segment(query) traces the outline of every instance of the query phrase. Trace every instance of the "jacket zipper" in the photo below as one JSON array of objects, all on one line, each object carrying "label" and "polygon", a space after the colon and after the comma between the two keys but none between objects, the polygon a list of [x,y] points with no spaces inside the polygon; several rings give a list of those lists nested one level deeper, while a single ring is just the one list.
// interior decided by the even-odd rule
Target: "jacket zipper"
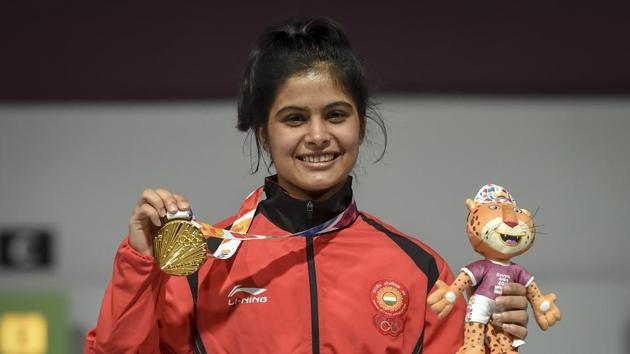
[{"label": "jacket zipper", "polygon": [[[313,243],[314,237],[311,235],[306,235],[306,244],[307,260],[309,280],[310,299],[311,305],[311,321],[312,343],[312,352],[315,354],[319,354],[319,328],[318,309],[317,286]],[[307,226],[313,218],[313,201],[307,201],[306,209]]]}]

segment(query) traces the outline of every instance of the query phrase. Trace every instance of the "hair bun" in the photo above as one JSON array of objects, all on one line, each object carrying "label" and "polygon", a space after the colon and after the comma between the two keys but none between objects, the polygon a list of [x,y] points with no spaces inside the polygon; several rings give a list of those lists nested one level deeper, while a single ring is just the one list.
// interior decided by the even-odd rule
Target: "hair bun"
[{"label": "hair bun", "polygon": [[269,35],[268,41],[276,44],[284,42],[287,44],[292,43],[292,44],[308,42],[308,43],[329,44],[340,45],[349,47],[349,42],[341,28],[336,22],[328,18],[305,19],[293,18],[285,21],[277,25],[272,27],[273,29],[266,33]]}]

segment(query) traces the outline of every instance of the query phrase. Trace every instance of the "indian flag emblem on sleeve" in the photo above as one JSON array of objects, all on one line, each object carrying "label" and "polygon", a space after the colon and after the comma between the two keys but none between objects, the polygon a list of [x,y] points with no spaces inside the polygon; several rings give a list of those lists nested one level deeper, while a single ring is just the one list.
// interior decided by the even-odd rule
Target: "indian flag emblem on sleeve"
[{"label": "indian flag emblem on sleeve", "polygon": [[385,304],[389,306],[395,306],[397,303],[398,299],[395,293],[391,292],[386,292],[383,296],[382,298]]},{"label": "indian flag emblem on sleeve", "polygon": [[378,311],[382,313],[394,316],[400,315],[406,311],[408,303],[408,292],[400,283],[389,280],[377,282],[372,288],[371,295],[373,304]]}]

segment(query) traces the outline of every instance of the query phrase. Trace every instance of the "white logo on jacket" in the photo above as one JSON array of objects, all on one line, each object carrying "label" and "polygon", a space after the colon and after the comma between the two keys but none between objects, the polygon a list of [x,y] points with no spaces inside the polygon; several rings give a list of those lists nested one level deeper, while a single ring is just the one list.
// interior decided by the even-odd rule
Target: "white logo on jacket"
[{"label": "white logo on jacket", "polygon": [[[268,297],[264,296],[257,296],[268,290],[264,288],[246,288],[236,284],[228,294],[228,305],[233,306],[238,304],[265,303],[268,301]],[[240,297],[235,297],[239,293],[246,293],[250,296]]]}]

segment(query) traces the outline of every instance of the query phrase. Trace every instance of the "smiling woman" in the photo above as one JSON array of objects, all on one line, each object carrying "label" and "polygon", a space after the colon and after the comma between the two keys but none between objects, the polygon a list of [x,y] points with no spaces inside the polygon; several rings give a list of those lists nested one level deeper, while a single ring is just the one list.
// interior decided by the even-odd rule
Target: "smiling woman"
[{"label": "smiling woman", "polygon": [[[340,100],[325,103],[331,116],[355,115],[359,125],[360,143],[365,135],[367,118],[373,120],[384,134],[385,146],[387,142],[387,135],[382,118],[369,99],[367,81],[359,58],[351,48],[347,38],[338,25],[330,20],[323,19],[288,21],[267,29],[251,53],[239,95],[238,120],[237,126],[240,131],[254,133],[258,155],[258,159],[253,170],[258,170],[261,156],[261,143],[263,138],[268,138],[268,121],[287,110],[294,109],[298,114],[290,119],[297,120],[307,118],[303,113],[317,113],[312,109],[321,107],[312,107],[300,105],[289,100],[298,97],[303,100],[312,100],[314,96],[333,90]],[[337,103],[341,106],[346,105],[346,109],[332,110]]]},{"label": "smiling woman", "polygon": [[[257,155],[253,170],[258,170],[262,156],[268,156],[277,174],[265,179],[265,184],[246,199],[238,213],[215,225],[221,233],[244,232],[264,236],[265,240],[220,243],[210,237],[207,242],[211,256],[197,272],[187,278],[166,276],[154,262],[152,239],[167,212],[189,211],[189,199],[165,189],[148,189],[143,192],[129,221],[129,235],[121,244],[115,260],[112,281],[105,294],[97,327],[88,333],[85,349],[89,353],[239,353],[243,352],[278,353],[454,353],[462,343],[465,306],[461,300],[456,303],[450,318],[440,321],[426,306],[426,296],[438,279],[449,283],[454,277],[443,259],[428,246],[357,208],[353,197],[351,173],[366,133],[367,119],[373,119],[385,134],[381,118],[369,102],[366,82],[360,62],[339,26],[329,19],[287,20],[267,29],[250,55],[239,98],[238,128],[254,137]],[[506,330],[521,338],[526,335],[525,288],[514,285],[505,289],[502,298],[504,306],[503,322],[512,324]],[[225,249],[235,256],[222,257]]]},{"label": "smiling woman", "polygon": [[353,100],[334,82],[329,73],[320,68],[315,68],[310,73],[289,78],[281,87],[270,111],[270,118],[265,128],[260,128],[260,135],[264,148],[271,154],[278,176],[278,184],[287,192],[297,198],[303,199],[322,200],[328,199],[344,185],[356,162],[363,132],[357,110]]}]

